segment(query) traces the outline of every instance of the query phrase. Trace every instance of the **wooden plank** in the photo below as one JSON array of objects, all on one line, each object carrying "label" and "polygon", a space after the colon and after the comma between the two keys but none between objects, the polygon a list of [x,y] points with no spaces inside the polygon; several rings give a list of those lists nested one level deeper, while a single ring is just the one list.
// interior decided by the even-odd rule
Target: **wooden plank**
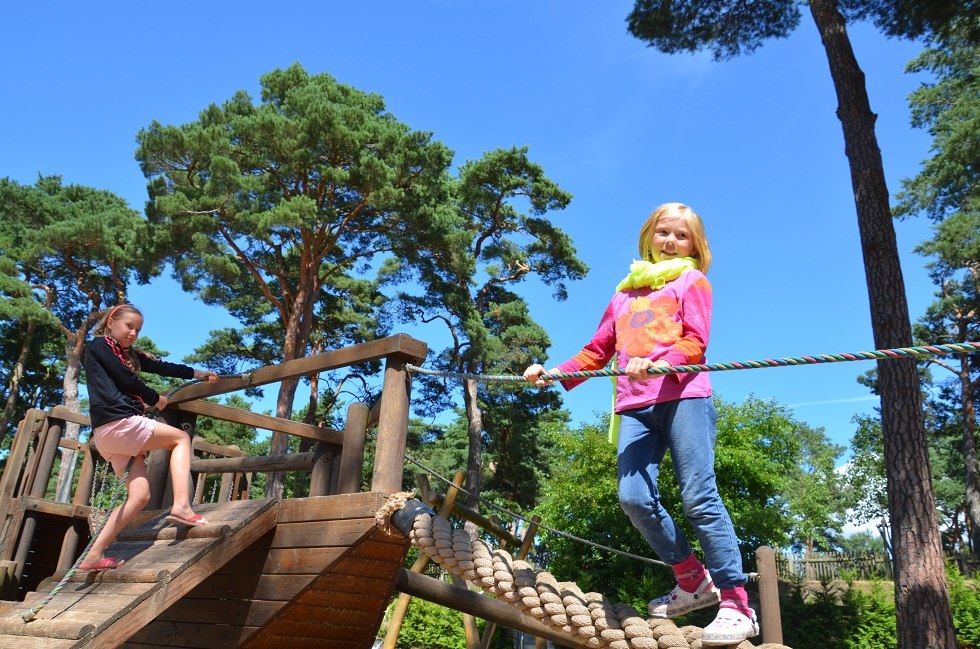
[{"label": "wooden plank", "polygon": [[221,574],[252,574],[259,572],[266,574],[298,574],[315,575],[324,571],[340,557],[346,549],[341,547],[313,547],[309,548],[295,548],[252,550],[246,550],[227,563],[221,570]]},{"label": "wooden plank", "polygon": [[249,599],[235,600],[216,600],[185,597],[169,608],[156,619],[160,621],[213,624],[220,620],[220,624],[227,624],[233,626],[262,626],[277,612],[281,609],[284,603],[280,601],[254,600]]},{"label": "wooden plank", "polygon": [[54,418],[73,422],[85,426],[91,426],[91,421],[89,416],[69,410],[68,408],[63,405],[58,405],[48,409],[48,416]]},{"label": "wooden plank", "polygon": [[301,591],[309,586],[314,576],[310,575],[225,575],[216,573],[190,591],[189,596],[197,598],[241,598],[245,592],[252,599],[265,600],[288,601],[292,599]]},{"label": "wooden plank", "polygon": [[173,394],[169,401],[171,405],[237,391],[250,387],[271,383],[383,358],[396,354],[405,356],[411,363],[420,364],[428,353],[426,344],[405,334],[391,336],[344,348],[260,368],[247,373],[241,377],[223,378],[213,382],[203,382],[190,385]]},{"label": "wooden plank", "polygon": [[339,444],[343,444],[343,432],[291,420],[281,418],[205,401],[188,401],[180,403],[176,406],[178,410],[211,417],[215,419],[251,426],[266,430],[282,432],[309,439]]},{"label": "wooden plank", "polygon": [[373,518],[376,511],[385,503],[386,495],[376,492],[361,492],[359,493],[285,500],[281,501],[279,523],[283,523],[358,518]]},{"label": "wooden plank", "polygon": [[75,644],[76,640],[55,638],[35,637],[0,636],[0,649],[68,649]]},{"label": "wooden plank", "polygon": [[339,574],[355,576],[359,576],[365,578],[380,578],[387,581],[401,565],[394,562],[379,561],[370,559],[361,559],[353,557],[347,557],[332,570],[332,574]]},{"label": "wooden plank", "polygon": [[30,496],[24,496],[19,499],[21,507],[25,510],[68,518],[82,519],[87,521],[91,511],[91,507],[83,505],[77,505],[69,503],[57,502]]},{"label": "wooden plank", "polygon": [[390,598],[385,594],[370,592],[362,592],[348,593],[317,588],[312,588],[303,594],[302,602],[310,606],[345,608],[360,610],[372,609],[377,610],[385,610]]},{"label": "wooden plank", "polygon": [[142,644],[153,647],[189,647],[197,649],[229,649],[238,646],[256,631],[256,627],[245,627],[227,626],[213,622],[197,624],[169,622],[158,622],[134,634],[131,642],[127,642],[124,647],[138,646]]},{"label": "wooden plank", "polygon": [[327,647],[331,649],[370,649],[374,638],[365,639],[362,637],[351,640],[339,638],[329,638],[329,644],[320,639],[308,639],[262,633],[256,635],[256,637],[243,646],[243,649],[323,649]]},{"label": "wooden plank", "polygon": [[278,524],[271,546],[275,548],[285,548],[301,546],[352,546],[373,528],[373,519],[356,519],[352,520],[318,521],[307,523]]}]

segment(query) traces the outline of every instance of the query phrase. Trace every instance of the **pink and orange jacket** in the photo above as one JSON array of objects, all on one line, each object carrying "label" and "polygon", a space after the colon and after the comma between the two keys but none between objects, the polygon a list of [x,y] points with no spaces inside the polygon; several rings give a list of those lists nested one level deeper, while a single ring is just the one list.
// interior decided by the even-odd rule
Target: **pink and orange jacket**
[{"label": "pink and orange jacket", "polygon": [[[607,307],[591,340],[579,353],[557,367],[562,372],[603,369],[615,355],[617,368],[624,369],[631,357],[645,357],[655,361],[662,359],[673,365],[704,363],[709,338],[712,304],[712,288],[706,277],[699,270],[689,270],[660,289],[645,288],[625,290],[616,293]],[[625,376],[616,377],[617,387],[615,413],[682,398],[712,396],[711,380],[706,372],[654,376],[647,381],[631,381]],[[570,379],[560,382],[568,391],[585,379]]]}]

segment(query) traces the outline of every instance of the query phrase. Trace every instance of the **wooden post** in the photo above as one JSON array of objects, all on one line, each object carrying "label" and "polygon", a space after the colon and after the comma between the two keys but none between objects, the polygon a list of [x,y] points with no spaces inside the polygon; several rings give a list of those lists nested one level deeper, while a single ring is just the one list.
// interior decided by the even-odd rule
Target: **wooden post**
[{"label": "wooden post", "polygon": [[49,418],[45,422],[42,429],[40,452],[29,493],[32,497],[43,498],[45,494],[59,446],[60,439],[64,424],[63,420],[53,420]]},{"label": "wooden post", "polygon": [[[388,624],[382,649],[394,649],[400,629],[412,597],[412,595],[401,593],[397,601]],[[440,516],[447,517],[451,512],[455,501],[459,492],[459,488],[465,479],[465,475],[461,470],[455,473],[453,484],[447,489],[447,495],[438,511]],[[410,568],[411,572],[421,573],[430,560],[427,554],[421,553]]]},{"label": "wooden post", "polygon": [[347,410],[347,417],[344,429],[344,436],[339,471],[339,479],[337,491],[339,494],[354,493],[360,491],[369,409],[364,403],[352,403]]},{"label": "wooden post", "polygon": [[408,358],[402,354],[387,356],[382,390],[375,463],[370,491],[391,494],[402,491],[402,477],[407,434],[411,378],[404,368]]},{"label": "wooden post", "polygon": [[757,567],[760,577],[759,585],[760,599],[760,623],[764,643],[782,644],[783,639],[778,591],[778,575],[774,549],[768,546],[760,546],[756,552]]},{"label": "wooden post", "polygon": [[66,571],[72,567],[79,553],[80,540],[82,536],[82,530],[86,524],[81,521],[73,520],[67,529],[63,538],[61,551],[56,566],[58,571]]},{"label": "wooden post", "polygon": [[80,449],[83,454],[83,460],[81,469],[79,474],[78,485],[72,501],[76,505],[89,505],[91,497],[93,479],[95,472],[95,460],[93,456],[92,450],[88,443],[84,443],[80,445]]},{"label": "wooden post", "polygon": [[331,491],[332,474],[336,473],[336,464],[335,459],[337,454],[335,445],[324,442],[317,442],[314,453],[314,460],[311,473],[309,492],[309,496],[322,496],[329,495]]}]

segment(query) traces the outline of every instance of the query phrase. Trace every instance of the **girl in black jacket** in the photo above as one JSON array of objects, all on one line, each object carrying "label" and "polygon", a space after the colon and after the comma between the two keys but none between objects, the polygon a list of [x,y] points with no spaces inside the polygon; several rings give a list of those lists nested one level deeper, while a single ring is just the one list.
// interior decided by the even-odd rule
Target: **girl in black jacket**
[{"label": "girl in black jacket", "polygon": [[106,557],[104,552],[119,534],[148,503],[150,495],[145,462],[147,451],[158,449],[171,450],[170,468],[173,488],[173,504],[167,520],[177,525],[198,526],[207,524],[207,520],[192,511],[189,498],[191,439],[185,431],[145,416],[147,405],[163,411],[169,400],[139,380],[139,372],[144,371],[175,378],[217,380],[215,372],[197,370],[185,365],[166,362],[132,348],[143,325],[142,313],[131,305],[123,304],[113,308],[96,328],[95,337],[87,346],[84,361],[94,442],[100,454],[112,464],[114,472],[120,477],[133,459],[126,482],[128,494],[125,501],[111,512],[78,570],[102,570],[120,567],[125,560]]}]

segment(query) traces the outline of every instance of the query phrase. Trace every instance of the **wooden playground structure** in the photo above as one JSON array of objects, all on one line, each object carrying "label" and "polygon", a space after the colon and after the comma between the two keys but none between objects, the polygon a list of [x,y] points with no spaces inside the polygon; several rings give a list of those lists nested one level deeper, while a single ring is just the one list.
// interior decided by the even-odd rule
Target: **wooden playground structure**
[{"label": "wooden playground structure", "polygon": [[[402,334],[263,368],[240,376],[186,386],[171,396],[163,418],[193,435],[199,416],[290,434],[315,442],[314,451],[250,458],[237,449],[194,441],[195,509],[211,522],[203,528],[176,528],[163,520],[169,512],[169,457],[161,450],[148,455],[152,502],[110,548],[113,556],[127,560],[121,569],[73,574],[53,598],[49,594],[69,571],[91,538],[89,520],[97,467],[105,464],[93,446],[62,437],[69,421],[87,427],[90,419],[61,407],[29,411],[19,425],[0,483],[0,649],[80,649],[194,647],[205,649],[323,648],[366,649],[373,647],[394,594],[401,593],[384,647],[392,647],[409,596],[417,596],[490,621],[490,632],[498,624],[570,646],[589,646],[582,637],[572,637],[494,598],[472,592],[454,575],[454,585],[420,574],[426,560],[423,554],[411,569],[403,568],[412,535],[385,522],[381,513],[392,496],[402,491],[411,380],[406,364],[421,364],[427,352],[426,344]],[[342,432],[216,404],[204,398],[371,361],[385,363],[381,397],[372,409],[358,402],[349,406]],[[309,496],[300,498],[252,500],[248,493],[254,472],[310,472]],[[419,483],[425,503],[446,517],[451,512],[473,520],[510,545],[522,560],[534,531],[519,539],[454,503],[460,475],[443,496],[430,490],[424,479]],[[77,452],[81,465],[76,488],[65,503],[53,499],[49,485],[59,448]],[[367,491],[361,491],[367,433],[376,427],[375,458]],[[206,503],[204,484],[208,478],[219,485]],[[468,636],[477,627],[466,617]],[[23,615],[43,603],[35,616]]]}]

